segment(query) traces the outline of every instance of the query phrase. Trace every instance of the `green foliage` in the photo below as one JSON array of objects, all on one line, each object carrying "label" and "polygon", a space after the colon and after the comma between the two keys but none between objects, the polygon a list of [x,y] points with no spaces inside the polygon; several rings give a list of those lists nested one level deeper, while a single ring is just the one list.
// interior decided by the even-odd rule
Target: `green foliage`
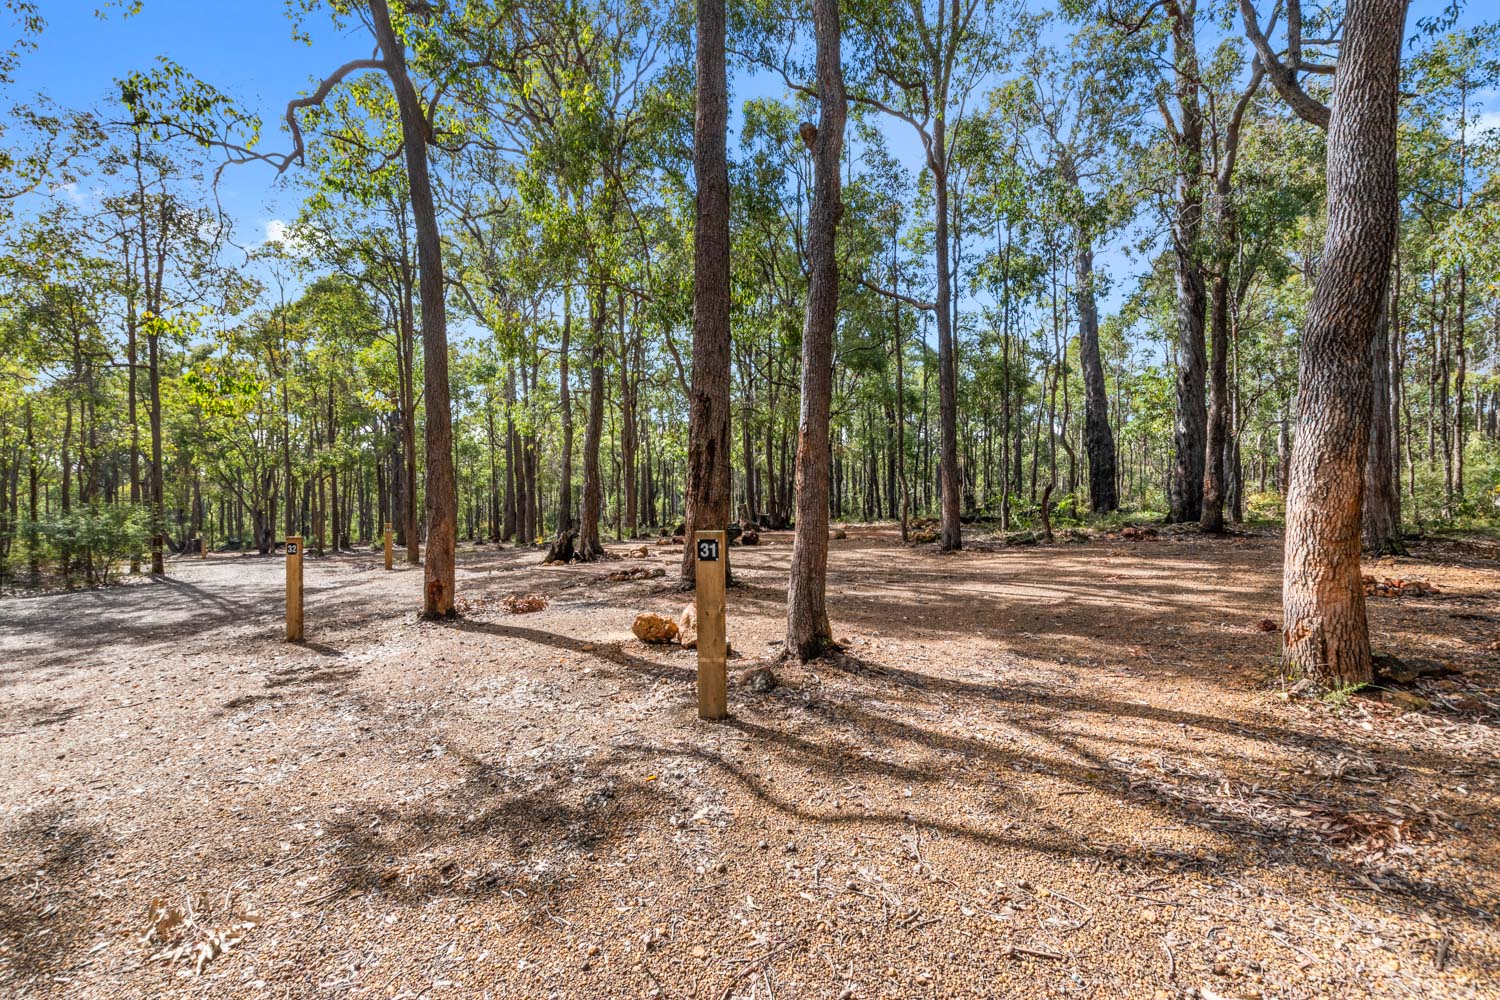
[{"label": "green foliage", "polygon": [[118,564],[140,553],[147,543],[150,533],[150,513],[145,508],[123,503],[91,505],[65,513],[60,513],[32,525],[29,535],[52,558],[84,563],[89,581],[104,584],[111,582],[113,571]]}]

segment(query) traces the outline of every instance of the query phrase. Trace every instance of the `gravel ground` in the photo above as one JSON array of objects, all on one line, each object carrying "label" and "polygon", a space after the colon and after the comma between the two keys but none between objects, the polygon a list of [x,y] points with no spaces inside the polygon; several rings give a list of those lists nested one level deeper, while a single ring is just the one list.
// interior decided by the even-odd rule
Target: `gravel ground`
[{"label": "gravel ground", "polygon": [[[419,623],[420,570],[382,571],[378,553],[307,559],[307,643],[281,642],[282,561],[243,555],[178,561],[167,580],[0,602],[0,995],[8,997],[691,997],[712,998],[955,997],[1220,998],[1500,997],[1500,834],[1500,572],[1497,563],[1433,548],[1373,572],[1434,583],[1438,594],[1370,599],[1377,647],[1460,671],[1418,683],[1426,711],[1363,696],[1312,701],[1286,694],[1275,678],[1280,539],[1267,533],[1212,540],[1189,534],[945,555],[900,546],[891,528],[855,528],[832,548],[829,606],[848,655],[804,669],[777,667],[782,684],[766,694],[732,686],[728,723],[696,720],[692,652],[640,644],[629,633],[635,611],[679,612],[685,600],[662,579],[610,583],[604,576],[639,561],[542,568],[535,550],[462,549],[459,622]],[[736,674],[775,656],[781,631],[790,535],[769,532],[759,548],[731,550],[740,583],[728,595]],[[545,611],[512,616],[501,603],[509,593],[546,595]],[[680,549],[651,546],[646,564],[673,568]]]}]

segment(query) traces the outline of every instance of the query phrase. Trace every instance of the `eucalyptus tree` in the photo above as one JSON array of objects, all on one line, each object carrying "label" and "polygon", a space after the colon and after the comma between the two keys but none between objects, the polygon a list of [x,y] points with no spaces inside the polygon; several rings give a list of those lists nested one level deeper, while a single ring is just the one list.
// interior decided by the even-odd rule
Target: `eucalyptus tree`
[{"label": "eucalyptus tree", "polygon": [[[736,291],[734,321],[743,401],[759,400],[761,413],[753,414],[747,404],[741,431],[747,482],[753,484],[758,463],[752,438],[758,433],[766,467],[754,504],[770,527],[783,528],[789,523],[794,503],[789,442],[795,433],[796,374],[805,309],[806,286],[805,265],[807,193],[812,187],[809,153],[801,137],[799,108],[783,101],[758,97],[744,103],[739,155],[734,170],[733,274]],[[794,32],[799,23],[790,17],[777,22]],[[811,75],[811,68],[792,71]]]},{"label": "eucalyptus tree", "polygon": [[1089,461],[1090,505],[1097,514],[1112,511],[1118,507],[1115,440],[1109,424],[1109,404],[1099,345],[1099,325],[1094,257],[1094,243],[1122,221],[1117,163],[1132,143],[1143,112],[1140,84],[1149,54],[1137,38],[1122,40],[1097,26],[1085,24],[1069,38],[1069,55],[1042,47],[1027,59],[1029,115],[1036,123],[1050,167],[1063,187],[1068,214],[1074,221],[1073,277],[1080,360],[1085,390],[1084,442]]},{"label": "eucalyptus tree", "polygon": [[[731,335],[730,330],[730,198],[727,141],[728,120],[727,19],[725,0],[696,0],[696,110],[693,155],[696,196],[694,233],[693,340],[691,381],[688,387],[689,423],[684,527],[690,543],[696,531],[724,529],[731,516],[732,456],[730,430]],[[695,545],[685,544],[679,577],[685,587],[695,582]]]},{"label": "eucalyptus tree", "polygon": [[431,178],[431,147],[461,142],[467,126],[445,114],[445,98],[460,85],[464,71],[477,71],[482,62],[462,56],[464,42],[472,37],[472,21],[489,13],[481,8],[448,9],[397,0],[394,12],[388,0],[299,0],[287,5],[299,33],[304,19],[323,9],[337,29],[357,25],[375,47],[372,56],[350,59],[321,79],[311,93],[287,102],[285,121],[293,145],[287,152],[267,153],[256,149],[261,123],[214,86],[191,77],[170,60],[160,60],[155,71],[133,73],[124,83],[138,126],[151,128],[154,134],[185,136],[226,153],[226,163],[268,162],[280,173],[304,162],[306,146],[299,115],[324,103],[344,82],[367,72],[384,75],[394,98],[394,117],[402,137],[398,155],[405,166],[418,262],[418,292],[422,334],[425,419],[427,552],[424,562],[423,616],[433,618],[454,616],[457,501],[452,449],[452,414],[447,373],[449,351],[441,236]]},{"label": "eucalyptus tree", "polygon": [[796,460],[796,528],[788,589],[786,651],[802,660],[816,659],[835,647],[826,609],[826,570],[828,550],[829,425],[834,333],[837,322],[840,280],[836,242],[840,219],[843,213],[840,172],[847,108],[841,52],[841,24],[839,0],[812,0],[812,15],[816,52],[816,75],[820,114],[818,124],[804,123],[801,136],[813,155],[814,173],[807,242],[809,281],[802,349],[801,409]]},{"label": "eucalyptus tree", "polygon": [[304,114],[309,166],[316,176],[296,220],[288,249],[301,257],[309,267],[330,271],[363,285],[383,308],[383,321],[370,335],[389,345],[395,372],[389,382],[382,380],[392,402],[398,450],[391,463],[389,506],[398,544],[404,544],[409,565],[420,564],[421,536],[418,508],[417,373],[423,369],[417,350],[418,267],[414,222],[405,172],[394,156],[402,141],[391,125],[377,117],[377,109],[390,104],[391,92],[377,76],[353,80],[319,107]]},{"label": "eucalyptus tree", "polygon": [[998,28],[1004,17],[1018,14],[995,0],[856,0],[845,7],[851,43],[849,98],[853,102],[879,111],[911,126],[920,141],[933,192],[934,248],[936,287],[931,311],[935,314],[938,338],[941,505],[941,546],[946,551],[962,547],[960,523],[962,484],[958,453],[958,373],[954,310],[955,281],[951,261],[952,241],[949,193],[954,147],[971,96],[988,76],[1005,66]]},{"label": "eucalyptus tree", "polygon": [[[907,436],[906,335],[903,322],[912,308],[902,301],[903,290],[921,270],[908,237],[909,210],[914,194],[913,178],[887,148],[882,133],[866,124],[857,130],[861,147],[861,172],[853,179],[852,199],[866,202],[864,211],[854,213],[851,222],[864,230],[865,253],[861,259],[849,251],[851,225],[844,225],[846,258],[866,272],[856,278],[864,287],[875,283],[891,294],[884,296],[889,312],[891,366],[893,370],[893,469],[892,512],[898,517],[903,541],[909,540],[912,509],[912,489],[908,473]],[[980,167],[987,171],[989,162]]]},{"label": "eucalyptus tree", "polygon": [[[1408,152],[1403,172],[1411,190],[1410,204],[1427,237],[1410,246],[1409,263],[1425,271],[1436,320],[1428,330],[1428,463],[1441,466],[1442,482],[1438,501],[1445,517],[1453,517],[1464,507],[1466,494],[1466,452],[1471,428],[1466,413],[1474,359],[1471,353],[1476,315],[1490,296],[1476,293],[1475,269],[1483,270],[1486,240],[1476,237],[1475,215],[1484,211],[1485,193],[1477,189],[1477,168],[1496,147],[1496,135],[1482,126],[1480,97],[1500,82],[1500,61],[1493,52],[1500,25],[1482,25],[1437,36],[1411,59],[1403,136]],[[1377,396],[1386,388],[1377,377]]]},{"label": "eucalyptus tree", "polygon": [[1084,2],[1073,5],[1075,11],[1109,25],[1125,44],[1140,37],[1148,40],[1156,51],[1161,72],[1153,89],[1163,128],[1163,144],[1170,152],[1170,185],[1176,189],[1165,211],[1172,250],[1176,291],[1176,335],[1173,345],[1177,385],[1172,472],[1169,487],[1169,522],[1198,521],[1201,516],[1207,429],[1205,386],[1208,363],[1205,341],[1208,291],[1203,261],[1205,178],[1203,75],[1199,36],[1200,11],[1197,0],[1165,0],[1149,3],[1135,1],[1124,6]]},{"label": "eucalyptus tree", "polygon": [[[111,400],[106,383],[114,360],[114,345],[106,332],[106,305],[115,279],[113,261],[90,254],[79,220],[71,208],[57,207],[19,227],[0,266],[10,290],[6,321],[7,339],[14,338],[15,357],[21,360],[32,391],[52,397],[62,414],[57,454],[60,512],[65,516],[96,501],[104,489],[107,441],[100,438],[100,424],[108,426]],[[65,576],[78,556],[92,571],[92,561],[65,543],[60,556]]]},{"label": "eucalyptus tree", "polygon": [[[179,134],[160,128],[143,107],[139,79],[133,75],[118,82],[125,119],[105,124],[111,143],[103,153],[99,173],[116,185],[103,200],[103,221],[108,238],[120,238],[121,262],[130,273],[121,277],[122,294],[126,300],[127,364],[132,377],[129,393],[134,408],[139,368],[145,371],[149,442],[144,490],[151,517],[151,573],[165,574],[165,484],[161,385],[165,352],[172,346],[183,347],[203,307],[229,298],[243,298],[250,288],[243,278],[222,263],[219,257],[231,234],[224,214],[196,200],[197,163]],[[145,338],[145,364],[137,354],[140,336]],[[132,443],[132,464],[137,449]]]},{"label": "eucalyptus tree", "polygon": [[[1222,44],[1204,71],[1204,89],[1207,97],[1205,156],[1209,184],[1206,229],[1205,269],[1209,284],[1208,322],[1210,349],[1202,505],[1198,522],[1203,531],[1217,533],[1224,531],[1231,453],[1229,449],[1231,397],[1229,368],[1232,283],[1235,261],[1244,259],[1239,243],[1236,193],[1234,183],[1246,113],[1264,81],[1264,70],[1258,58],[1252,60],[1248,81],[1240,82],[1243,58],[1237,48]],[[1250,272],[1241,275],[1243,289]]]},{"label": "eucalyptus tree", "polygon": [[1287,500],[1283,588],[1283,651],[1288,668],[1332,686],[1368,683],[1374,676],[1360,564],[1362,499],[1372,397],[1370,350],[1385,304],[1398,219],[1396,152],[1402,33],[1406,6],[1403,0],[1353,0],[1343,13],[1331,105],[1324,105],[1301,85],[1308,68],[1327,68],[1303,40],[1300,0],[1288,0],[1286,58],[1271,47],[1251,0],[1239,0],[1244,27],[1271,82],[1288,105],[1303,119],[1327,130],[1327,226],[1323,256],[1299,352],[1298,413]]}]

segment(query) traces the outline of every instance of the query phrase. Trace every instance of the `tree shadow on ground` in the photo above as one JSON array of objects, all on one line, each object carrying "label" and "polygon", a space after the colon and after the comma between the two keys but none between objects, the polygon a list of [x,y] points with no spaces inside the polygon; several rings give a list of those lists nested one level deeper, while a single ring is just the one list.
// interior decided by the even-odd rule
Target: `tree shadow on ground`
[{"label": "tree shadow on ground", "polygon": [[661,791],[641,781],[615,775],[605,759],[574,761],[563,771],[524,778],[499,764],[461,751],[462,777],[445,793],[410,805],[386,805],[328,827],[334,898],[374,893],[402,903],[421,903],[440,898],[473,900],[503,896],[511,901],[525,920],[538,925],[554,912],[569,909],[571,896],[598,892],[593,869],[598,855],[635,839],[637,822]]},{"label": "tree shadow on ground", "polygon": [[[813,786],[828,787],[852,774],[923,786],[939,794],[944,786],[996,779],[998,785],[1044,775],[1075,793],[1105,796],[1119,811],[1143,811],[1161,822],[1197,829],[1222,846],[1186,858],[1190,864],[1217,870],[1294,869],[1320,873],[1354,892],[1377,886],[1387,900],[1411,908],[1427,907],[1477,920],[1490,919],[1492,902],[1391,865],[1374,872],[1338,857],[1328,842],[1292,820],[1307,805],[1344,818],[1372,807],[1310,775],[1290,780],[1290,790],[1248,789],[1271,797],[1248,809],[1223,789],[1225,766],[1241,760],[1246,739],[1277,755],[1369,758],[1371,750],[1339,739],[1256,723],[1028,685],[977,684],[845,657],[828,666],[845,677],[836,690],[823,686],[813,693],[782,689],[762,698],[738,691],[739,714],[726,724],[762,750],[774,750],[790,772],[816,774]],[[1149,861],[1139,849],[1117,843],[1089,842],[1063,829],[1046,838],[999,832],[908,803],[901,810],[815,809],[806,794],[770,787],[753,773],[715,750],[693,745],[665,746],[639,742],[616,748],[628,758],[679,756],[707,763],[770,808],[806,823],[927,826],[975,843],[1111,862]],[[994,721],[1018,732],[1025,741],[1008,747],[968,732],[954,732],[881,713],[903,689],[938,698],[951,695],[996,708]],[[635,656],[616,645],[602,646],[522,626],[462,621],[458,628],[588,655],[655,682],[691,683],[694,671]],[[1134,718],[1160,734],[1186,728],[1214,735],[1214,742],[1171,751],[1187,765],[1163,771],[1124,756],[1138,739],[1105,732],[1063,733],[1050,724],[1091,718]],[[1442,767],[1433,754],[1375,753],[1382,767]],[[1454,813],[1466,804],[1444,798],[1430,804]],[[922,715],[942,719],[942,703],[935,699]],[[1140,741],[1149,754],[1162,755],[1162,746]]]},{"label": "tree shadow on ground", "polygon": [[89,941],[90,922],[78,917],[89,908],[87,897],[92,885],[87,876],[91,866],[109,850],[109,845],[96,829],[75,820],[62,808],[50,807],[23,814],[17,822],[0,832],[0,852],[10,869],[0,880],[0,985],[9,982],[19,985],[58,975],[74,966]]}]

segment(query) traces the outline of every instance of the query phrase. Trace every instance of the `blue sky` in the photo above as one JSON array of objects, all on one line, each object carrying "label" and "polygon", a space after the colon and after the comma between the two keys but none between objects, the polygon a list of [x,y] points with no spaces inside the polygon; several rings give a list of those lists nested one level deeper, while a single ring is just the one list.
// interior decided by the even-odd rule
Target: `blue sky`
[{"label": "blue sky", "polygon": [[[267,124],[264,147],[281,149],[285,140],[276,126],[288,98],[309,89],[315,79],[348,59],[370,55],[368,35],[358,26],[342,34],[334,31],[323,13],[309,18],[312,44],[295,41],[279,0],[145,0],[141,14],[123,19],[116,10],[103,20],[94,13],[102,0],[50,0],[42,5],[48,24],[36,51],[25,54],[9,97],[22,101],[28,93],[43,92],[62,105],[85,108],[110,99],[115,79],[151,65],[158,55],[168,55],[189,71],[226,91],[243,105],[258,110]],[[264,241],[268,227],[295,215],[300,196],[295,187],[281,188],[270,167],[246,164],[226,171],[219,186],[220,201],[236,222],[236,241],[249,246]],[[763,93],[781,95],[781,85],[766,75],[740,74],[732,81],[735,102]],[[1139,269],[1117,253],[1101,253],[1101,265],[1115,273],[1111,299],[1117,300],[1133,283],[1127,271]],[[895,122],[888,130],[892,148],[915,168],[919,162],[916,145],[907,126]],[[1408,23],[1438,11],[1446,0],[1417,0]],[[1470,3],[1462,19],[1468,24],[1477,21],[1485,3]],[[1491,116],[1500,125],[1500,95],[1488,94]]]}]

